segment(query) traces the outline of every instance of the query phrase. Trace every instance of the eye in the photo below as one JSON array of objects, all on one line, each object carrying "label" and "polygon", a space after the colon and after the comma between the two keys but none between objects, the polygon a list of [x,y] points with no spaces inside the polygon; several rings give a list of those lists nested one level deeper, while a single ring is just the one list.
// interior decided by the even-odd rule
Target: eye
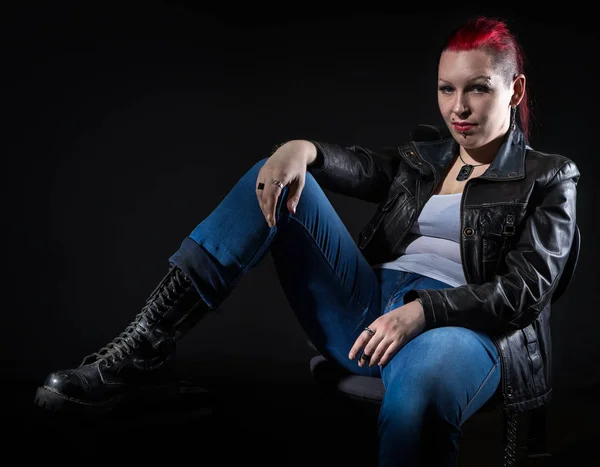
[{"label": "eye", "polygon": [[490,91],[490,89],[488,86],[482,85],[474,85],[471,89],[477,93],[486,93]]},{"label": "eye", "polygon": [[439,91],[445,94],[450,93],[452,90],[453,89],[449,86],[441,86],[437,89],[439,89]]}]

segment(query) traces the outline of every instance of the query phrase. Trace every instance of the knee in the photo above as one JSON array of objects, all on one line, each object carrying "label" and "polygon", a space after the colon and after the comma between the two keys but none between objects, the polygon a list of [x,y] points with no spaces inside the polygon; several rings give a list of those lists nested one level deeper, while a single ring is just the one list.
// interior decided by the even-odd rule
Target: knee
[{"label": "knee", "polygon": [[456,418],[461,406],[466,404],[468,394],[476,390],[480,383],[488,376],[498,357],[492,354],[494,345],[486,336],[463,327],[442,327],[430,330],[418,336],[399,352],[384,369],[384,375],[389,387],[397,393],[396,398],[408,394],[408,403],[414,398],[418,399],[421,412],[431,412],[447,420]]},{"label": "knee", "polygon": [[383,417],[397,417],[422,415],[427,411],[442,412],[452,405],[453,390],[460,382],[459,374],[464,371],[465,365],[473,354],[473,337],[467,329],[455,327],[444,327],[430,330],[418,336],[399,352],[383,370],[386,383],[385,403],[382,407]]},{"label": "knee", "polygon": [[430,402],[435,403],[445,400],[446,389],[453,386],[459,375],[467,370],[471,364],[475,351],[479,348],[480,344],[478,340],[470,330],[460,327],[442,327],[430,330],[420,335],[412,342],[411,355],[407,370],[414,367],[416,371],[412,371],[412,375],[406,378],[419,387],[419,391],[427,395]]},{"label": "knee", "polygon": [[420,431],[427,417],[428,400],[412,390],[401,394],[392,394],[387,392],[379,412],[377,425],[380,437],[393,434],[394,438],[401,437],[410,436]]},{"label": "knee", "polygon": [[410,422],[422,417],[425,411],[427,406],[426,402],[423,398],[395,397],[387,397],[385,401],[382,403],[379,415],[379,421],[380,425],[399,422],[404,423],[413,424]]},{"label": "knee", "polygon": [[423,378],[407,378],[406,383],[392,384],[398,388],[387,391],[379,413],[378,424],[379,430],[407,431],[418,430],[434,420],[456,420],[458,407],[452,395],[452,391],[448,391],[442,381],[438,381],[438,375],[430,375]]}]

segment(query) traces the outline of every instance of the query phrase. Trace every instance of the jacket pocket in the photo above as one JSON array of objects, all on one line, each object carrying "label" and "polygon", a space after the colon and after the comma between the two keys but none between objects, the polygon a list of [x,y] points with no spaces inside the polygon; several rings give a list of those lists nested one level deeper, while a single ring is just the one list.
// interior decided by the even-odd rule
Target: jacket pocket
[{"label": "jacket pocket", "polygon": [[490,280],[494,275],[499,274],[502,263],[507,253],[517,240],[516,231],[516,216],[513,214],[503,214],[491,220],[483,220],[480,224],[481,246],[481,259],[483,264],[484,280]]}]

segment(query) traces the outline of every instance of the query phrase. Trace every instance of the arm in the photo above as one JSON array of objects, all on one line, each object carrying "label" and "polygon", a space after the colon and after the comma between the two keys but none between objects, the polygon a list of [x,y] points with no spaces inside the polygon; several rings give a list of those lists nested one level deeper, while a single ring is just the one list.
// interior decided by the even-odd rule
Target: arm
[{"label": "arm", "polygon": [[469,284],[451,289],[431,290],[410,290],[404,297],[405,303],[420,297],[423,303],[427,329],[444,326],[462,326],[489,332],[523,328],[533,322],[550,299],[559,279],[569,255],[576,226],[576,187],[580,174],[574,162],[566,162],[551,178],[543,189],[542,200],[528,220],[517,243],[505,258],[506,272],[481,285]]},{"label": "arm", "polygon": [[385,199],[398,167],[400,156],[397,151],[375,152],[359,146],[344,147],[329,143],[313,141],[309,141],[316,149],[313,156],[309,159],[308,170],[315,178],[321,186],[334,192],[372,202],[380,202]]}]

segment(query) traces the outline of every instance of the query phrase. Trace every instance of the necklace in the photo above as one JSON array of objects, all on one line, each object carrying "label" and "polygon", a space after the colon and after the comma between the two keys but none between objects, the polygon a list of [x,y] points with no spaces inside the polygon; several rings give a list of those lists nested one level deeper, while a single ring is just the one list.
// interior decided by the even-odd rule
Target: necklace
[{"label": "necklace", "polygon": [[459,151],[459,157],[463,163],[463,165],[459,171],[459,172],[456,178],[457,181],[463,181],[468,179],[472,172],[474,167],[480,166],[486,164],[479,164],[475,165],[467,164],[462,158]]}]

